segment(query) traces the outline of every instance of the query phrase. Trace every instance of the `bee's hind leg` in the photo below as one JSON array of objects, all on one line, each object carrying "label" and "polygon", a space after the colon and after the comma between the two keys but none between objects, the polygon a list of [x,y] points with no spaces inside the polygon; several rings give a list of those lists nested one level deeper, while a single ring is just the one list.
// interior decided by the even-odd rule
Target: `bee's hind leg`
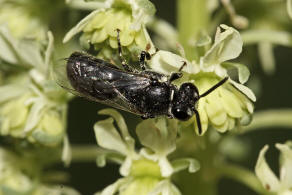
[{"label": "bee's hind leg", "polygon": [[183,76],[182,70],[187,64],[184,60],[183,63],[179,69],[178,72],[171,73],[170,78],[169,76],[168,82],[171,83],[171,82],[180,78]]},{"label": "bee's hind leg", "polygon": [[121,61],[123,67],[126,71],[131,72],[135,72],[133,68],[129,66],[125,58],[123,57],[121,44],[120,39],[120,29],[116,29],[117,31],[117,35],[118,49],[119,57]]}]

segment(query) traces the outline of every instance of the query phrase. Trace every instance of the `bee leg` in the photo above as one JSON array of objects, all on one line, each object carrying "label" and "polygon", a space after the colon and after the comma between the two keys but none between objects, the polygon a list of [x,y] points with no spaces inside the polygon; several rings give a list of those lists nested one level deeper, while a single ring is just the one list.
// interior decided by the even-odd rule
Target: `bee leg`
[{"label": "bee leg", "polygon": [[174,72],[176,73],[171,73],[171,74],[168,80],[168,83],[172,83],[171,82],[180,78],[184,75],[183,74],[179,72]]},{"label": "bee leg", "polygon": [[150,60],[152,56],[154,56],[159,50],[159,49],[155,47],[155,53],[151,54],[147,51],[149,51],[151,47],[152,46],[148,43],[146,47],[146,51],[142,51],[140,54],[139,61],[140,66],[143,71],[146,70],[146,60]]},{"label": "bee leg", "polygon": [[140,117],[143,119],[143,120],[151,118],[154,118],[154,116],[148,113],[145,114]]},{"label": "bee leg", "polygon": [[182,72],[181,72],[183,68],[188,64],[184,61],[182,65],[179,69],[178,72],[171,73],[171,74],[168,80],[168,83],[172,83],[171,82],[180,78],[183,76]]},{"label": "bee leg", "polygon": [[123,67],[126,71],[130,72],[134,72],[133,68],[129,66],[125,58],[123,57],[121,44],[120,39],[120,29],[117,29],[117,35],[118,49],[119,57],[121,61]]},{"label": "bee leg", "polygon": [[140,66],[143,71],[146,70],[146,60],[150,60],[151,59],[151,55],[146,51],[142,51],[140,54],[139,61]]}]

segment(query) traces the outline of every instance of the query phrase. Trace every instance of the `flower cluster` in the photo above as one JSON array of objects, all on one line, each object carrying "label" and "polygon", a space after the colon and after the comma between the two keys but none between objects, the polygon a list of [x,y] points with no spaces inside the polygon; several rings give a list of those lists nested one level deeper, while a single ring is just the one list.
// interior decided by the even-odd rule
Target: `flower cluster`
[{"label": "flower cluster", "polygon": [[139,53],[148,47],[152,47],[152,51],[154,49],[145,26],[145,24],[149,18],[154,14],[155,10],[154,6],[147,0],[141,0],[137,1],[129,0],[123,0],[109,1],[104,1],[104,5],[100,8],[94,11],[82,20],[68,32],[63,41],[66,42],[72,38],[76,33],[83,32],[80,38],[81,44],[88,50],[92,44],[97,52],[99,51],[98,57],[99,57],[111,60],[113,55],[117,49],[118,46],[117,41],[117,29],[121,30],[120,36],[121,46],[126,47],[124,52],[136,59]]},{"label": "flower cluster", "polygon": [[[184,61],[188,65],[183,69],[184,77],[179,81],[181,82],[185,81],[192,82],[197,86],[200,94],[205,92],[217,83],[224,77],[229,76],[229,81],[207,96],[199,100],[197,107],[199,112],[203,130],[202,134],[205,132],[210,124],[216,129],[221,132],[232,129],[238,125],[247,125],[250,121],[253,110],[253,106],[252,102],[256,100],[255,96],[251,90],[243,85],[248,80],[249,72],[246,66],[237,63],[225,62],[238,57],[242,49],[242,41],[239,32],[232,28],[225,25],[221,25],[223,32],[218,28],[214,43],[205,53],[201,58],[199,62],[194,61],[190,62],[182,57],[167,51],[158,51],[153,57],[150,62],[150,67],[154,70],[167,74],[173,71],[177,71]],[[230,68],[237,68],[238,72],[238,77],[239,83],[233,80],[232,80],[227,71]],[[208,48],[211,42],[207,41],[203,44]],[[186,123],[186,125],[190,124],[191,120],[195,122],[195,117]],[[198,129],[195,124],[196,132]]]},{"label": "flower cluster", "polygon": [[66,195],[80,195],[77,191],[68,187],[63,187],[55,185],[50,185],[42,183],[41,182],[40,174],[41,172],[40,162],[34,160],[30,158],[26,157],[22,154],[20,155],[6,149],[0,147],[0,194],[15,194],[13,195],[20,194],[43,195],[47,194]]},{"label": "flower cluster", "polygon": [[42,41],[46,39],[46,33],[48,30],[48,24],[50,21],[52,13],[51,11],[56,11],[58,6],[61,4],[60,1],[51,1],[49,2],[45,0],[41,0],[37,1],[33,0],[22,1],[12,0],[2,0],[0,10],[0,25],[5,25],[11,32],[13,36],[19,39],[27,38],[31,39],[35,39],[39,41]]},{"label": "flower cluster", "polygon": [[[175,150],[176,146],[175,146],[177,134],[177,125],[175,121],[162,118],[146,120],[137,125],[136,132],[140,141],[143,146],[138,152],[135,148],[135,142],[129,133],[123,117],[116,111],[112,109],[106,109],[99,112],[101,114],[109,115],[112,117],[105,120],[97,122],[94,127],[96,137],[98,145],[103,148],[104,155],[99,155],[97,161],[100,166],[104,166],[106,161],[104,160],[108,159],[121,164],[120,173],[123,177],[107,187],[103,191],[98,193],[102,195],[112,195],[117,193],[127,195],[132,195],[136,194],[147,195],[147,194],[156,195],[168,193],[169,194],[181,194],[174,184],[171,181],[170,176],[176,172],[187,168],[191,172],[196,172],[199,168],[199,163],[194,159],[189,158],[183,159],[168,160],[167,156]],[[119,128],[118,131],[113,124],[114,120]]]},{"label": "flower cluster", "polygon": [[51,78],[50,71],[52,65],[51,58],[52,53],[53,37],[51,33],[48,34],[47,48],[43,50],[43,46],[32,40],[19,40],[14,38],[6,27],[1,26],[0,33],[2,51],[0,56],[1,60],[0,65],[4,79],[0,86],[0,92],[1,96],[0,101],[1,106],[0,111],[0,134],[5,136],[9,135],[18,138],[24,138],[31,142],[35,142],[47,145],[55,145],[59,143],[63,140],[65,132],[64,118],[66,111],[66,103],[67,95]]}]

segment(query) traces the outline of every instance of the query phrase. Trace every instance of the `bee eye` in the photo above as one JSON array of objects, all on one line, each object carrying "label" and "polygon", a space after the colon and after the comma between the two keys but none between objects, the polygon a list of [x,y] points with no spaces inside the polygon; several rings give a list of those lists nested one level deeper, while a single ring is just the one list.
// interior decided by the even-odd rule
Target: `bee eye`
[{"label": "bee eye", "polygon": [[173,108],[172,111],[172,115],[173,113],[174,117],[180,120],[181,120],[185,121],[189,119],[192,115],[191,116],[189,112],[188,114],[188,109],[178,108]]}]

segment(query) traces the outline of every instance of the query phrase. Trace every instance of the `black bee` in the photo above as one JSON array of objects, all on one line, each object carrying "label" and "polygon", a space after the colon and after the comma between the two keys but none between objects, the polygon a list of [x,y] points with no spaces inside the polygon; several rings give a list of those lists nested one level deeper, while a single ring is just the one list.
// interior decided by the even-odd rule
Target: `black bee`
[{"label": "black bee", "polygon": [[146,64],[145,60],[151,57],[148,52],[143,51],[140,56],[140,64],[143,71],[139,71],[130,67],[123,58],[121,48],[118,30],[118,45],[119,55],[121,59],[124,70],[120,69],[116,66],[106,61],[94,57],[85,53],[79,52],[75,52],[68,58],[66,67],[67,75],[70,85],[66,85],[59,82],[61,86],[69,90],[73,93],[87,98],[91,100],[99,102],[139,115],[144,119],[151,118],[162,115],[166,115],[170,118],[174,118],[185,121],[192,117],[195,113],[199,133],[202,133],[200,118],[196,106],[199,99],[207,95],[226,82],[229,79],[226,77],[208,90],[200,95],[196,86],[192,83],[183,83],[179,88],[171,82],[182,77],[181,69],[187,64],[185,62],[178,71],[168,76],[155,72],[146,70],[145,66]]}]

